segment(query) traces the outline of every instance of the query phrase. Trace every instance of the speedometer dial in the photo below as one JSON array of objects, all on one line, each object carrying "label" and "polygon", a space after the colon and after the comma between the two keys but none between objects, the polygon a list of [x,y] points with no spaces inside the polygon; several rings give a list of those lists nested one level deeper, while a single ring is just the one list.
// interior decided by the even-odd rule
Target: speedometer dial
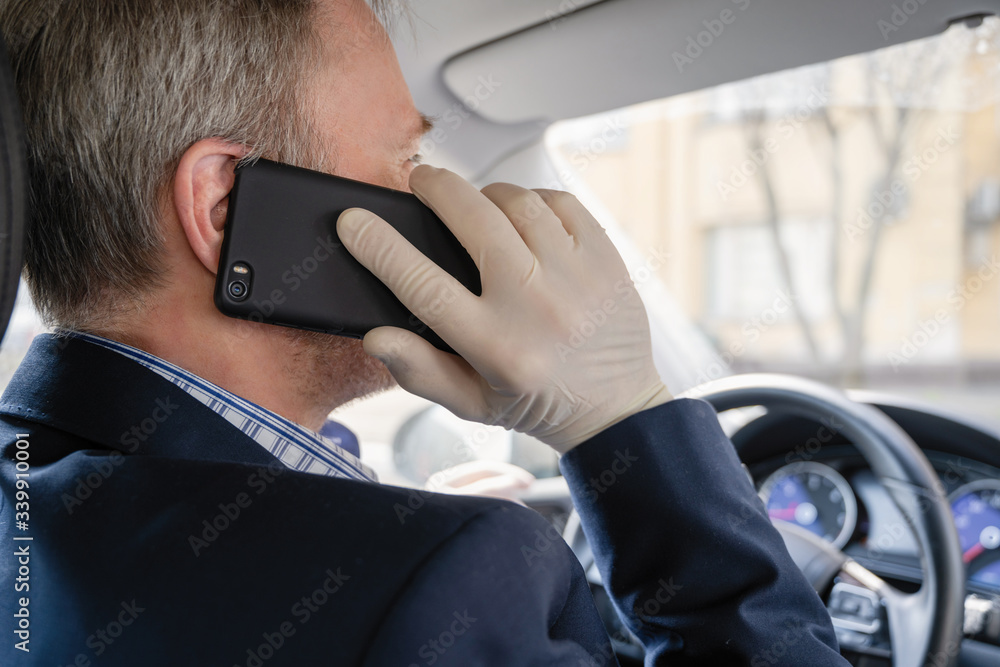
[{"label": "speedometer dial", "polygon": [[1000,481],[992,480],[982,480],[965,485],[954,492],[950,499],[969,580],[995,588],[1000,588]]},{"label": "speedometer dial", "polygon": [[840,549],[845,545],[853,532],[857,521],[857,503],[851,487],[841,475],[827,465],[813,462],[800,462],[784,466],[767,478],[761,486],[759,493],[772,520],[781,520],[796,524],[814,533]]}]

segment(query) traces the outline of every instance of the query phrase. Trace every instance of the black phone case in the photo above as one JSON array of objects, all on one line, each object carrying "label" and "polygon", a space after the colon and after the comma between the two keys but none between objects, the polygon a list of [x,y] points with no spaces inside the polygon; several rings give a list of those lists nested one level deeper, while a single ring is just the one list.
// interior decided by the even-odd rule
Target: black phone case
[{"label": "black phone case", "polygon": [[[412,194],[260,159],[255,164],[239,167],[229,200],[228,213],[214,295],[217,308],[226,315],[242,319],[359,338],[377,326],[390,325],[416,332],[441,350],[453,351],[426,325],[406,309],[383,283],[352,257],[337,237],[336,222],[343,210],[357,207],[367,209],[387,221],[419,250],[476,295],[482,294],[479,272],[469,254],[439,218]],[[234,282],[242,282],[247,294],[239,298],[239,286],[232,287]]]}]

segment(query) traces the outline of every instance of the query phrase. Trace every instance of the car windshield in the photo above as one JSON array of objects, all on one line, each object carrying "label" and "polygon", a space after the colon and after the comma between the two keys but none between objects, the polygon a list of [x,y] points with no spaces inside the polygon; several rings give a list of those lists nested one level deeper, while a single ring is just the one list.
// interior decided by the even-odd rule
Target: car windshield
[{"label": "car windshield", "polygon": [[683,315],[712,347],[708,355],[687,355],[687,386],[733,373],[757,371],[797,373],[844,387],[887,389],[960,409],[1000,423],[1000,108],[1000,21],[990,17],[977,25],[959,24],[936,37],[557,124],[546,138],[560,171],[573,189],[605,209],[608,223],[618,226],[666,289],[644,293],[654,324]]}]

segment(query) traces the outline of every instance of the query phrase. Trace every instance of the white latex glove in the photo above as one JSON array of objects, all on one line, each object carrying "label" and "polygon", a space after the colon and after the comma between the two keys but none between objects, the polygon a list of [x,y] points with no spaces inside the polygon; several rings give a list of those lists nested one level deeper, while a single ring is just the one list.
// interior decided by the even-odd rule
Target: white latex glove
[{"label": "white latex glove", "polygon": [[444,353],[414,333],[385,326],[368,332],[363,349],[381,360],[403,388],[446,407],[463,419],[498,425],[532,435],[563,453],[627,416],[671,399],[653,365],[647,315],[622,259],[598,223],[573,195],[554,191],[532,191],[507,184],[492,184],[481,191],[449,171],[422,166],[412,170],[410,189],[441,218],[470,254],[481,272],[482,294],[479,298],[429,260],[375,214],[355,208],[342,213],[336,231],[349,251],[392,290],[399,300],[462,356]]}]

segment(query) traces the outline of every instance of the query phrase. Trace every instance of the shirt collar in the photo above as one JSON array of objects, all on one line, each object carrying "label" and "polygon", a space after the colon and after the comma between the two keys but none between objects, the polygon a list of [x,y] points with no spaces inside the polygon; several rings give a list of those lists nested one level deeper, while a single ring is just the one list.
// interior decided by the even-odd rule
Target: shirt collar
[{"label": "shirt collar", "polygon": [[274,456],[290,469],[327,476],[377,482],[377,474],[347,448],[358,445],[356,437],[344,426],[328,420],[322,429],[322,434],[310,430],[228,391],[184,369],[140,349],[96,335],[79,332],[59,331],[59,335],[76,338],[117,352],[165,378],[214,411]]}]

